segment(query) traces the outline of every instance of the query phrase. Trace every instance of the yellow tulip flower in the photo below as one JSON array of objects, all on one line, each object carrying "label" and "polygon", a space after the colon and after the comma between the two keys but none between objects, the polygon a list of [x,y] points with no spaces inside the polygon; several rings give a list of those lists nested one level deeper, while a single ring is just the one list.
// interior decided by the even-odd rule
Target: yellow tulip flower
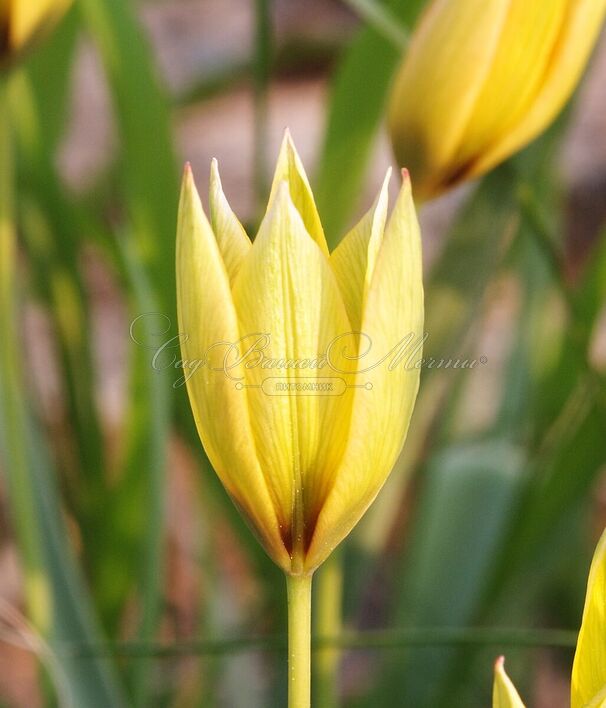
[{"label": "yellow tulip flower", "polygon": [[253,244],[230,208],[222,189],[216,162],[212,163],[209,201],[210,221],[206,218],[189,167],[185,172],[180,203],[177,242],[177,303],[184,376],[200,437],[208,457],[224,485],[273,560],[286,572],[288,593],[289,655],[289,708],[309,708],[311,574],[351,530],[379,492],[403,447],[419,383],[423,320],[423,297],[420,237],[407,172],[391,218],[387,219],[389,174],[373,207],[330,255],[308,181],[292,141],[286,133],[279,156],[266,213]]},{"label": "yellow tulip flower", "polygon": [[600,31],[606,11],[605,0],[433,0],[424,14],[395,80],[389,107],[389,125],[394,151],[399,162],[409,167],[418,197],[431,198],[466,180],[483,174],[527,144],[549,126],[571,95],[587,62]]},{"label": "yellow tulip flower", "polygon": [[12,59],[17,55],[39,36],[50,30],[70,6],[72,0],[0,0],[0,62],[4,64]]},{"label": "yellow tulip flower", "polygon": [[[392,215],[387,222],[387,178],[373,207],[330,255],[308,181],[288,133],[280,151],[267,211],[253,244],[230,208],[222,189],[216,162],[212,164],[210,186],[210,222],[206,218],[189,168],[185,170],[180,207],[177,243],[178,314],[183,360],[209,360],[186,383],[202,444],[221,481],[258,536],[272,559],[289,574],[310,574],[352,529],[380,490],[402,449],[418,388],[420,347],[414,352],[414,364],[373,364],[409,335],[422,341],[423,311],[420,238],[409,181],[406,176]],[[334,395],[308,395],[311,391],[290,395],[296,386],[321,390],[332,385]],[[252,346],[253,354],[237,359]]]},{"label": "yellow tulip flower", "polygon": [[[571,683],[571,708],[606,708],[606,530],[600,539],[593,558],[589,575],[583,616],[574,658]],[[502,656],[496,663],[493,693],[493,708],[524,708],[512,683],[505,673]]]}]

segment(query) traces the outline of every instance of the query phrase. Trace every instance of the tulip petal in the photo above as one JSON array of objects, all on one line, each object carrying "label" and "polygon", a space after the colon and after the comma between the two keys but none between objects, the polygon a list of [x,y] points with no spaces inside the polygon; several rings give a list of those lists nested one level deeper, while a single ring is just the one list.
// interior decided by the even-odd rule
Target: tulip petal
[{"label": "tulip petal", "polygon": [[218,246],[229,277],[231,286],[244,259],[248,254],[252,245],[246,232],[232,210],[223,191],[216,159],[212,159],[211,166],[209,194],[210,217],[212,228],[217,240]]},{"label": "tulip petal", "polygon": [[268,334],[269,342],[263,352],[266,358],[264,366],[258,359],[245,370],[249,406],[259,461],[278,495],[279,517],[290,520],[290,539],[284,543],[292,549],[295,565],[301,561],[308,529],[313,528],[320,501],[324,496],[344,447],[349,419],[351,392],[347,391],[341,395],[269,395],[261,386],[269,377],[287,384],[315,381],[317,376],[335,376],[324,364],[320,370],[312,368],[290,368],[283,363],[289,360],[311,360],[323,354],[332,340],[351,330],[333,273],[323,253],[306,232],[301,216],[291,200],[287,183],[282,182],[263,221],[249,257],[244,261],[233,290],[241,333],[251,335],[251,343],[260,334]]},{"label": "tulip petal", "polygon": [[287,182],[291,200],[302,218],[306,231],[316,242],[325,255],[328,256],[329,252],[320,218],[315,203],[310,185],[301,161],[288,130],[286,130],[284,136],[275,170],[268,206],[268,212],[276,196],[282,181]]},{"label": "tulip petal", "polygon": [[606,12],[606,0],[576,0],[567,4],[566,13],[561,25],[560,33],[554,44],[548,67],[542,81],[540,91],[517,125],[505,133],[473,166],[470,172],[471,176],[485,172],[496,164],[528,143],[543,131],[561,110],[573,91],[586,65],[602,26]]},{"label": "tulip petal", "polygon": [[595,697],[588,703],[583,708],[606,708],[606,684]]},{"label": "tulip petal", "polygon": [[[208,457],[226,489],[251,523],[269,554],[282,567],[288,566],[289,559],[281,539],[279,523],[269,489],[257,459],[245,394],[237,389],[234,382],[220,370],[212,370],[211,366],[221,368],[226,346],[212,348],[216,343],[237,342],[239,338],[237,317],[229,287],[228,276],[213,233],[204,213],[189,166],[184,175],[179,212],[177,240],[177,301],[182,354],[185,362],[203,361],[208,358],[207,364],[194,371],[184,368],[189,396],[199,434]],[[241,375],[241,367],[236,367],[230,374]]]},{"label": "tulip petal", "polygon": [[595,706],[600,705],[605,698],[604,691],[606,684],[606,531],[602,536],[596,549],[589,574],[583,617],[575,654],[572,673],[571,708],[581,708],[588,705]]},{"label": "tulip petal", "polygon": [[459,177],[472,170],[475,162],[481,160],[492,144],[500,142],[531,108],[541,87],[552,59],[553,49],[564,19],[568,0],[551,0],[547,2],[530,2],[526,0],[512,0],[499,40],[496,54],[486,80],[470,114],[462,143],[451,161],[451,173]]},{"label": "tulip petal", "polygon": [[[319,516],[307,560],[308,569],[316,568],[352,529],[376,496],[390,472],[403,446],[418,388],[423,331],[423,296],[420,234],[411,194],[410,180],[404,171],[404,183],[378,252],[364,307],[356,383],[347,448],[335,476],[334,483]],[[399,361],[390,356],[379,364],[401,341],[405,344]]]},{"label": "tulip petal", "polygon": [[387,217],[388,199],[388,188],[391,172],[390,167],[373,206],[360,221],[342,240],[330,257],[330,261],[336,276],[350,322],[354,330],[359,331],[362,325],[363,306],[374,270],[376,259],[382,240]]},{"label": "tulip petal", "polygon": [[524,705],[516,689],[504,668],[504,657],[499,657],[495,663],[494,672],[493,695],[493,708],[524,708]]},{"label": "tulip petal", "polygon": [[508,0],[486,0],[482,2],[454,2],[450,0],[435,0],[427,9],[414,35],[406,58],[396,79],[389,109],[389,125],[395,152],[400,165],[406,165],[411,171],[417,195],[428,197],[440,190],[444,175],[449,172],[452,158],[460,146],[462,137],[493,62],[510,4]]}]

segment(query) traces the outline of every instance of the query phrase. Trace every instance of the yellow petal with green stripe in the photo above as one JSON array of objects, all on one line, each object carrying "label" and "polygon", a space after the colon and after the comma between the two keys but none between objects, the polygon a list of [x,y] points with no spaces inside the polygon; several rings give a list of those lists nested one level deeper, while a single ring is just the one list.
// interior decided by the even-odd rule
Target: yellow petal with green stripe
[{"label": "yellow petal with green stripe", "polygon": [[268,205],[269,211],[283,181],[287,182],[290,197],[302,220],[306,230],[323,252],[328,257],[328,248],[321,222],[306,173],[288,130],[286,130],[283,139],[273,179]]},{"label": "yellow petal with green stripe", "polygon": [[388,187],[391,175],[391,167],[386,176],[381,190],[373,206],[360,221],[342,240],[330,258],[352,327],[358,332],[362,325],[363,308],[374,269],[376,259],[383,237],[387,217],[388,201]]},{"label": "yellow petal with green stripe", "polygon": [[542,85],[552,60],[553,48],[558,38],[565,16],[568,0],[551,0],[547,2],[535,2],[527,0],[510,0],[509,7],[489,73],[476,100],[467,122],[464,138],[452,158],[451,172],[459,174],[467,170],[473,173],[478,156],[484,159],[492,152],[492,147],[497,144],[517,126],[531,108]]},{"label": "yellow petal with green stripe", "polygon": [[573,92],[584,70],[602,28],[606,14],[606,0],[568,0],[565,4],[565,8],[559,30],[551,46],[551,54],[542,81],[533,101],[515,126],[503,133],[493,146],[478,158],[469,176],[473,176],[485,172],[528,143],[547,128],[561,110]]},{"label": "yellow petal with green stripe", "polygon": [[209,188],[209,196],[210,218],[213,231],[216,237],[218,246],[229,277],[230,283],[232,285],[244,259],[249,253],[252,244],[242,225],[233,212],[223,191],[219,173],[217,160],[213,159],[211,165]]},{"label": "yellow petal with green stripe", "polygon": [[[267,481],[257,459],[246,398],[236,385],[221,369],[227,349],[226,343],[236,343],[240,337],[236,312],[230,290],[228,276],[212,229],[203,211],[190,168],[186,168],[182,187],[177,234],[177,299],[181,354],[189,366],[183,370],[187,377],[187,388],[199,434],[208,457],[226,489],[256,531],[267,551],[280,566],[288,567],[289,559],[283,544],[273,498]],[[230,371],[233,377],[243,376],[239,365]],[[196,362],[202,362],[198,369],[193,366]]]},{"label": "yellow petal with green stripe", "polygon": [[423,332],[423,296],[420,233],[412,199],[410,180],[405,172],[403,185],[379,246],[363,308],[353,405],[347,446],[318,519],[307,560],[308,569],[317,567],[351,530],[375,498],[393,467],[404,443],[418,389]]},{"label": "yellow petal with green stripe", "polygon": [[413,36],[408,52],[395,80],[389,107],[389,126],[397,162],[411,171],[417,193],[425,197],[439,190],[451,168],[454,156],[459,149],[475,105],[486,80],[498,49],[498,40],[507,17],[509,0],[486,0],[482,2],[435,0],[429,6]]},{"label": "yellow petal with green stripe", "polygon": [[247,397],[259,461],[273,490],[287,545],[293,556],[293,572],[300,571],[308,533],[315,525],[315,518],[345,445],[351,400],[350,391],[338,396],[276,394],[275,388],[267,392],[268,377],[283,385],[305,381],[314,382],[318,376],[331,376],[332,372],[325,366],[319,369],[289,368],[279,362],[313,360],[323,353],[335,338],[351,330],[334,275],[324,254],[307,232],[301,216],[290,196],[288,183],[284,181],[278,187],[249,256],[245,261],[236,280],[233,291],[241,333],[252,343],[265,336],[267,345],[263,350],[264,361],[245,369],[246,388],[242,395]]}]

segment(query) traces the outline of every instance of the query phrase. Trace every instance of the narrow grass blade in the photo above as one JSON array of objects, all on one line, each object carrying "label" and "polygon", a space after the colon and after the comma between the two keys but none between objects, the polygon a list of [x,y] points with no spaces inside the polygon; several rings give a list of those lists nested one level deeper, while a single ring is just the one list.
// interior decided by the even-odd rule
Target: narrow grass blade
[{"label": "narrow grass blade", "polygon": [[[315,189],[315,194],[329,244],[333,248],[344,233],[349,221],[358,204],[368,163],[383,116],[392,75],[403,53],[372,26],[362,30],[348,48],[339,65],[330,94],[329,112]],[[396,0],[387,5],[394,17],[405,29],[412,25],[424,3],[420,0]]]},{"label": "narrow grass blade", "polygon": [[[88,594],[75,562],[56,486],[55,473],[46,455],[44,436],[36,427],[28,407],[28,396],[23,380],[19,347],[18,308],[16,303],[15,234],[12,192],[12,149],[8,105],[2,84],[0,100],[0,241],[1,256],[0,327],[3,333],[0,349],[0,447],[11,507],[12,517],[23,566],[25,591],[30,617],[37,631],[46,639],[53,651],[60,641],[99,641],[100,637]],[[109,661],[89,657],[84,662],[76,658],[66,658],[52,664],[60,667],[60,674],[53,677],[60,683],[59,690],[68,705],[104,708],[126,705]]]}]

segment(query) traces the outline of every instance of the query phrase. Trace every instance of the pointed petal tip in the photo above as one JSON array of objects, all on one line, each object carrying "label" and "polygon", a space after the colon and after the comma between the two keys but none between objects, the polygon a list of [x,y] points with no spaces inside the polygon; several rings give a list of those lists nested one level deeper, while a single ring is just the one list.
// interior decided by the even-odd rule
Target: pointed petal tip
[{"label": "pointed petal tip", "polygon": [[291,151],[298,156],[298,154],[293,138],[290,128],[286,126],[283,132],[283,137],[281,145],[280,153],[285,150]]},{"label": "pointed petal tip", "polygon": [[413,199],[413,187],[410,173],[407,168],[401,168],[400,172],[402,181],[400,190],[403,194],[407,195],[407,198]]},{"label": "pointed petal tip", "polygon": [[184,165],[182,177],[182,190],[189,190],[193,189],[196,190],[194,176],[192,167],[190,162],[188,160]]},{"label": "pointed petal tip", "polygon": [[268,212],[271,208],[278,191],[279,183],[284,180],[288,182],[288,200],[290,205],[295,208],[302,220],[308,233],[319,246],[327,257],[329,252],[319,214],[313,196],[312,190],[301,159],[291,138],[290,131],[286,128],[277,161],[270,194]]},{"label": "pointed petal tip", "polygon": [[494,663],[494,667],[495,671],[504,669],[505,659],[506,658],[502,655],[498,657],[497,657]]},{"label": "pointed petal tip", "polygon": [[218,160],[214,156],[211,160],[210,169],[210,182],[211,190],[213,185],[222,186],[221,183]]},{"label": "pointed petal tip", "polygon": [[393,170],[391,166],[389,166],[386,171],[382,186],[383,189],[387,188],[391,180],[392,174],[393,174]]}]

